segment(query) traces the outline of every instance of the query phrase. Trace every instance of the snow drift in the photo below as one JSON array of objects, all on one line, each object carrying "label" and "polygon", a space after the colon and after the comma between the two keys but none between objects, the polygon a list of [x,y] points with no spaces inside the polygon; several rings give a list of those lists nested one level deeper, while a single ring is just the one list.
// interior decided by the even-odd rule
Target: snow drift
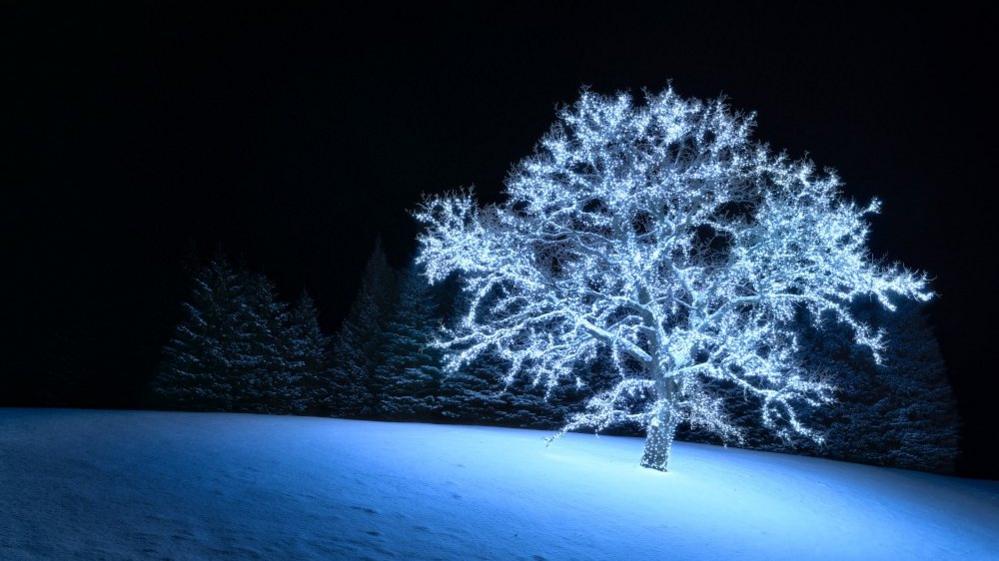
[{"label": "snow drift", "polygon": [[999,548],[999,484],[801,457],[677,443],[671,473],[638,468],[642,439],[571,434],[546,449],[543,431],[250,415],[9,409],[0,411],[0,558],[7,560],[66,559],[136,560],[256,559],[461,560],[765,560],[996,559]]}]

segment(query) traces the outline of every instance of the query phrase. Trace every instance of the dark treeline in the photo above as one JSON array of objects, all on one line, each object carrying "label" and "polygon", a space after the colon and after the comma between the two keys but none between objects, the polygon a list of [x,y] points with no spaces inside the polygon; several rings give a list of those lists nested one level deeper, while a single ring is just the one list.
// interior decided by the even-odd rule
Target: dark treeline
[{"label": "dark treeline", "polygon": [[508,388],[501,380],[507,366],[497,360],[484,360],[458,373],[444,375],[441,364],[441,352],[430,345],[440,328],[461,304],[453,285],[429,286],[414,265],[397,271],[390,266],[379,243],[367,262],[356,300],[333,338],[320,331],[318,311],[306,293],[292,306],[278,300],[272,284],[262,275],[233,265],[219,256],[193,274],[191,294],[183,305],[183,317],[162,353],[163,357],[151,386],[149,403],[156,407],[185,410],[301,414],[355,418],[473,423],[542,428],[557,427],[570,410],[581,406],[585,394],[577,389],[559,389],[546,396],[543,387],[532,387],[529,381],[515,380]]},{"label": "dark treeline", "polygon": [[[379,243],[368,260],[356,299],[336,334],[330,338],[320,330],[316,306],[305,292],[291,305],[279,300],[266,277],[233,266],[223,258],[216,258],[195,273],[190,295],[183,305],[183,318],[163,350],[163,357],[151,387],[150,403],[157,407],[191,410],[300,414],[353,418],[481,424],[556,429],[570,413],[582,408],[586,397],[610,383],[612,374],[598,362],[579,371],[577,382],[548,392],[519,377],[507,386],[503,380],[508,365],[489,356],[456,373],[444,374],[441,351],[430,345],[441,328],[462,311],[462,297],[451,283],[430,287],[413,264],[397,270],[390,266]],[[884,312],[869,303],[857,302],[859,312],[889,337],[883,365],[875,364],[869,354],[852,343],[847,330],[832,324],[818,330],[809,318],[800,318],[800,343],[805,366],[838,386],[838,404],[806,413],[803,420],[824,431],[825,442],[785,441],[771,435],[761,424],[757,404],[733,387],[718,386],[739,426],[745,427],[744,448],[799,453],[874,464],[943,472],[953,471],[958,445],[956,407],[936,341],[920,306],[900,301],[897,313]],[[680,439],[717,443],[714,437],[694,427],[682,427]],[[627,435],[632,428],[618,427],[616,431]]]},{"label": "dark treeline", "polygon": [[328,342],[319,328],[317,310],[306,292],[292,307],[276,298],[274,287],[264,275],[234,268],[226,259],[218,257],[195,273],[190,299],[183,304],[184,319],[178,324],[174,335],[164,348],[162,361],[153,384],[154,400],[170,406],[194,410],[300,413],[317,412],[312,394],[322,385],[319,378],[328,367]]}]

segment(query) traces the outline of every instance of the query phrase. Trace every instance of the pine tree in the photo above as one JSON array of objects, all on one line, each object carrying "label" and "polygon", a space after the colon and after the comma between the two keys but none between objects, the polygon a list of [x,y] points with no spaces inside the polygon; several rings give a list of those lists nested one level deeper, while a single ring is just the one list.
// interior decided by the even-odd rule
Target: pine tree
[{"label": "pine tree", "polygon": [[907,303],[900,306],[900,313],[886,317],[890,322],[889,341],[894,353],[888,357],[887,369],[891,372],[886,380],[890,390],[890,414],[876,416],[887,420],[886,440],[890,448],[881,458],[882,464],[941,472],[954,471],[959,445],[958,429],[960,424],[955,396],[947,378],[945,365],[937,342],[922,307]]},{"label": "pine tree", "polygon": [[387,316],[383,333],[383,343],[379,353],[381,361],[375,368],[375,385],[378,398],[376,414],[382,418],[428,420],[434,418],[438,409],[436,398],[441,382],[440,351],[431,346],[439,323],[434,297],[429,286],[413,263],[402,273],[395,298]]},{"label": "pine tree", "polygon": [[814,411],[811,416],[816,424],[827,428],[825,444],[799,443],[799,447],[812,454],[879,465],[943,472],[953,471],[958,446],[956,405],[936,340],[920,305],[899,299],[896,313],[887,313],[869,302],[858,303],[858,315],[886,332],[885,361],[880,366],[849,341],[840,328],[820,335],[814,331],[806,331],[805,338],[809,347],[816,350],[809,359],[814,368],[826,371],[839,390],[837,397],[842,404],[837,411]]},{"label": "pine tree", "polygon": [[330,365],[329,354],[330,339],[320,330],[317,307],[308,292],[304,292],[287,315],[285,348],[286,362],[292,380],[299,392],[297,399],[291,405],[291,411],[299,413],[319,414],[328,413],[324,406],[331,398],[328,375]]},{"label": "pine tree", "polygon": [[298,385],[286,356],[286,326],[288,306],[276,298],[274,285],[263,274],[247,274],[246,290],[242,304],[242,314],[237,316],[242,322],[239,345],[241,359],[230,372],[237,397],[236,410],[249,412],[280,413],[293,412],[300,398]]},{"label": "pine tree", "polygon": [[216,258],[196,273],[191,298],[184,304],[185,316],[164,349],[164,357],[153,385],[154,392],[163,404],[186,409],[278,413],[300,413],[308,408],[308,397],[321,386],[318,377],[326,367],[325,350],[327,342],[319,329],[314,304],[305,296],[293,310],[277,298],[274,285],[263,275],[235,269],[223,258]]},{"label": "pine tree", "polygon": [[234,396],[233,377],[228,374],[233,367],[243,361],[240,349],[243,337],[241,321],[244,315],[243,304],[246,279],[223,258],[218,257],[195,273],[190,299],[183,304],[184,317],[177,327],[173,336],[164,348],[162,361],[152,389],[162,403],[186,409],[203,410],[230,410],[233,406]]},{"label": "pine tree", "polygon": [[368,261],[357,296],[336,336],[333,349],[333,365],[331,369],[330,384],[331,389],[330,410],[335,416],[373,416],[376,412],[379,398],[375,378],[375,370],[381,359],[381,350],[384,340],[384,326],[395,283],[395,275],[389,265],[379,239]]}]

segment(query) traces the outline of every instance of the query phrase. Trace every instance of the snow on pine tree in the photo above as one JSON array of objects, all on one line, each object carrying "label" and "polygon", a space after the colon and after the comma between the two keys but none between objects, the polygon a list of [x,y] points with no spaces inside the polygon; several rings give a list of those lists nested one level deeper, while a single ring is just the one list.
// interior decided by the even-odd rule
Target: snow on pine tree
[{"label": "snow on pine tree", "polygon": [[603,96],[584,90],[578,102],[563,109],[532,155],[517,164],[506,181],[506,200],[479,208],[469,191],[428,198],[414,214],[426,228],[419,238],[419,259],[432,283],[458,272],[471,306],[457,327],[442,336],[446,370],[455,371],[490,350],[508,363],[507,381],[522,373],[551,389],[562,382],[574,383],[579,365],[594,361],[602,347],[610,350],[618,382],[590,399],[586,411],[573,416],[562,430],[603,429],[619,422],[634,422],[647,430],[642,466],[666,471],[672,439],[680,422],[704,426],[728,439],[739,439],[740,430],[728,420],[722,398],[712,394],[710,380],[728,380],[759,399],[762,424],[781,435],[800,434],[818,440],[822,437],[799,421],[795,407],[831,403],[833,387],[803,370],[796,359],[795,310],[803,308],[816,318],[827,312],[849,327],[855,340],[879,357],[882,336],[854,317],[848,304],[856,297],[869,294],[890,310],[892,294],[926,300],[931,297],[923,277],[896,266],[879,265],[868,256],[866,214],[879,210],[877,200],[864,208],[843,199],[835,173],[816,171],[809,161],[793,161],[750,139],[755,116],[731,111],[722,100],[683,99],[670,88],[636,103],[629,95]]},{"label": "snow on pine tree", "polygon": [[330,340],[320,329],[318,311],[314,301],[307,292],[303,292],[298,300],[287,313],[284,346],[289,379],[293,380],[298,392],[289,410],[298,413],[320,414],[326,412],[322,404],[328,403],[331,397],[328,376],[330,364],[329,355]]},{"label": "snow on pine tree", "polygon": [[899,305],[900,312],[885,319],[888,324],[888,344],[896,351],[886,358],[885,365],[888,375],[883,383],[887,390],[882,394],[886,397],[870,412],[879,420],[886,420],[887,430],[881,434],[887,438],[878,442],[887,448],[884,454],[870,459],[871,463],[950,473],[955,469],[959,446],[959,418],[955,396],[948,380],[944,361],[937,341],[921,306],[907,302]]},{"label": "snow on pine tree", "polygon": [[394,302],[387,315],[383,333],[383,344],[379,354],[383,358],[375,368],[375,383],[379,400],[377,404],[377,415],[384,418],[428,420],[435,417],[438,407],[436,398],[442,376],[440,351],[432,346],[439,322],[435,300],[425,279],[419,272],[415,264],[411,264],[400,275]]},{"label": "snow on pine tree", "polygon": [[241,333],[243,353],[233,369],[235,393],[235,410],[240,411],[271,413],[295,412],[301,399],[301,387],[288,360],[288,334],[286,330],[288,306],[276,297],[276,290],[271,281],[262,274],[247,273],[247,290],[243,301],[244,313],[240,316],[245,322]]},{"label": "snow on pine tree", "polygon": [[184,316],[163,351],[163,357],[152,385],[153,392],[158,400],[171,406],[197,410],[232,410],[235,377],[228,375],[234,365],[242,361],[244,353],[240,343],[243,339],[244,296],[246,276],[235,269],[222,257],[214,259],[195,273],[190,299],[182,304]]},{"label": "snow on pine tree", "polygon": [[812,454],[873,464],[940,472],[953,471],[958,448],[958,419],[955,399],[948,381],[938,345],[920,304],[909,301],[898,301],[896,313],[887,313],[874,303],[861,301],[855,304],[856,314],[886,332],[883,364],[877,364],[850,341],[848,331],[837,326],[820,331],[806,326],[801,336],[803,351],[802,361],[807,367],[826,371],[837,386],[839,403],[835,409],[814,411],[807,419],[827,429],[823,446],[804,442],[798,447]]},{"label": "snow on pine tree", "polygon": [[334,416],[370,416],[375,414],[378,400],[375,378],[375,370],[381,360],[385,323],[396,282],[395,273],[389,266],[379,239],[368,260],[357,296],[336,335],[333,348],[333,365],[330,370],[331,394],[329,408]]},{"label": "snow on pine tree", "polygon": [[165,404],[186,409],[281,413],[301,412],[304,408],[306,376],[315,376],[319,367],[304,359],[308,352],[297,339],[302,336],[303,311],[290,311],[285,303],[277,299],[273,284],[263,275],[236,269],[220,256],[195,273],[191,298],[183,304],[185,316],[164,348],[163,359],[152,387],[157,398]]}]

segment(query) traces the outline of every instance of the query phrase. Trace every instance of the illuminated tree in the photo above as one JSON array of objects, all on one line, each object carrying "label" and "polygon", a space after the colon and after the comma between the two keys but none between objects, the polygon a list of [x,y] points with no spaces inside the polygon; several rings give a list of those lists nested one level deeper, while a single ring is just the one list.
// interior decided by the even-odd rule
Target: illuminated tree
[{"label": "illuminated tree", "polygon": [[702,426],[736,441],[741,431],[728,420],[722,398],[712,392],[710,380],[728,380],[760,401],[762,423],[782,436],[794,433],[822,439],[798,420],[794,408],[803,401],[815,406],[832,402],[830,385],[810,375],[796,362],[795,311],[803,308],[814,318],[830,316],[849,327],[855,341],[879,357],[882,336],[852,315],[849,302],[865,295],[891,310],[891,294],[926,300],[931,297],[924,278],[900,267],[877,264],[868,256],[865,214],[878,211],[877,200],[863,208],[843,199],[835,173],[816,171],[810,162],[791,160],[750,139],[755,116],[731,111],[722,100],[683,99],[669,88],[636,104],[627,94],[608,97],[584,91],[577,103],[563,109],[532,155],[516,165],[506,182],[506,201],[479,207],[469,191],[428,198],[414,215],[426,228],[419,238],[421,261],[432,283],[458,272],[470,302],[466,315],[438,341],[447,352],[445,367],[453,372],[486,352],[507,361],[506,382],[523,373],[549,389],[564,381],[579,383],[574,374],[608,348],[618,380],[609,390],[590,397],[586,411],[574,416],[562,431],[590,427],[598,431],[618,422],[638,423],[648,432],[641,465],[665,471],[674,434],[681,421]]}]

